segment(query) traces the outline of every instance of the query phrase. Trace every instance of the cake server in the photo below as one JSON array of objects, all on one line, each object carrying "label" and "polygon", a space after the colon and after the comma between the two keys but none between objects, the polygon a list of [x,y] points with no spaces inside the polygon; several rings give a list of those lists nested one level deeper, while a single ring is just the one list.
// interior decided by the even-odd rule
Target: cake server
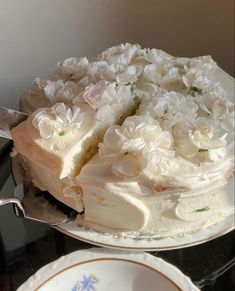
[{"label": "cake server", "polygon": [[[9,198],[0,198],[0,206],[9,204],[13,204],[15,213],[18,216],[22,217],[36,221],[45,223],[51,225],[58,225],[72,220],[77,216],[77,212],[68,207],[63,204],[63,212],[60,208],[60,202],[56,200],[56,203],[53,203],[47,199],[43,197],[42,192],[41,192],[30,184],[19,184],[14,191],[14,196]],[[50,199],[55,199],[54,197]]]},{"label": "cake server", "polygon": [[0,107],[0,136],[4,138],[11,139],[12,139],[11,136],[10,130],[14,127],[16,126],[23,121],[28,118],[28,115],[24,113],[14,110],[3,107]]}]

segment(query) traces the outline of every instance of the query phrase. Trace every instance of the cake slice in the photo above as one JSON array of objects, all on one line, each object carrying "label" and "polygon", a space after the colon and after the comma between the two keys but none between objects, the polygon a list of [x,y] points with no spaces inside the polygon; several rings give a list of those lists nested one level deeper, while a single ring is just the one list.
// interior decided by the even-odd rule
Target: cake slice
[{"label": "cake slice", "polygon": [[82,167],[97,151],[97,145],[102,139],[105,131],[111,124],[121,123],[124,118],[128,115],[133,114],[136,109],[136,100],[128,86],[123,85],[119,85],[105,81],[101,81],[96,84],[88,87],[73,100],[74,106],[70,108],[63,103],[57,103],[50,107],[42,108],[33,113],[28,119],[17,126],[11,132],[14,143],[15,152],[20,154],[35,186],[44,191],[45,190],[49,192],[61,201],[78,211],[82,211],[83,207],[80,189],[74,181],[74,177],[78,175]]}]

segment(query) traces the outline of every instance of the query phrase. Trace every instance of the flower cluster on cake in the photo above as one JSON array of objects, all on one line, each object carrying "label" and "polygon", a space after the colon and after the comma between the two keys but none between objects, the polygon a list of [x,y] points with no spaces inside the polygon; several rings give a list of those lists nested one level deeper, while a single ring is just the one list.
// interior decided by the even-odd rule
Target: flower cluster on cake
[{"label": "flower cluster on cake", "polygon": [[235,208],[226,194],[228,183],[234,172],[234,96],[229,96],[227,90],[218,77],[218,72],[225,74],[225,78],[232,78],[222,72],[210,56],[187,58],[174,57],[158,49],[144,49],[139,46],[126,43],[107,49],[92,60],[85,58],[69,58],[59,63],[56,70],[52,75],[36,79],[32,88],[21,97],[20,102],[21,111],[31,114],[29,118],[12,130],[15,152],[20,154],[35,186],[42,190],[47,190],[58,199],[81,213],[77,218],[77,223],[97,230],[109,232],[143,232],[163,237],[196,231],[211,225],[232,214]]}]

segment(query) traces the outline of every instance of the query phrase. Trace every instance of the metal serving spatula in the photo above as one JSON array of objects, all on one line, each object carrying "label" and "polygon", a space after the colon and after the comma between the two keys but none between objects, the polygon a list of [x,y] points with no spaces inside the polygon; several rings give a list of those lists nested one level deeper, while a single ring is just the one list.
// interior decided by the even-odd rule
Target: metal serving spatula
[{"label": "metal serving spatula", "polygon": [[28,118],[28,115],[24,113],[14,110],[3,107],[0,107],[0,136],[4,138],[11,139],[11,137],[10,130],[17,125],[23,121]]},{"label": "metal serving spatula", "polygon": [[[0,198],[0,206],[9,204],[13,204],[16,215],[29,219],[45,223],[51,225],[57,225],[73,220],[76,216],[77,212],[58,201],[54,203],[51,201],[49,203],[48,199],[44,198],[43,194],[37,189],[31,185],[20,184],[15,188],[14,192],[14,196],[9,198]],[[52,200],[57,200],[48,194]],[[59,208],[63,207],[63,211]]]}]

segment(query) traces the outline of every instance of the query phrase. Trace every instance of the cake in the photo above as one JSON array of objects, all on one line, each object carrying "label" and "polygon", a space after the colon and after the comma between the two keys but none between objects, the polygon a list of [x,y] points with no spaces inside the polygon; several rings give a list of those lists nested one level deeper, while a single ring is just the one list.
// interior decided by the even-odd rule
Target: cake
[{"label": "cake", "polygon": [[25,167],[34,183],[39,189],[48,191],[58,199],[81,213],[76,220],[78,225],[105,232],[141,232],[164,237],[193,232],[211,225],[234,213],[234,202],[228,199],[227,191],[231,191],[234,167],[234,93],[231,87],[233,79],[220,69],[210,56],[190,58],[178,58],[156,49],[143,49],[138,45],[132,45],[127,43],[107,49],[92,60],[85,58],[69,58],[59,63],[56,71],[52,75],[36,79],[33,87],[23,95],[20,101],[20,109],[29,114],[29,118],[12,130],[15,150],[23,159]]}]

